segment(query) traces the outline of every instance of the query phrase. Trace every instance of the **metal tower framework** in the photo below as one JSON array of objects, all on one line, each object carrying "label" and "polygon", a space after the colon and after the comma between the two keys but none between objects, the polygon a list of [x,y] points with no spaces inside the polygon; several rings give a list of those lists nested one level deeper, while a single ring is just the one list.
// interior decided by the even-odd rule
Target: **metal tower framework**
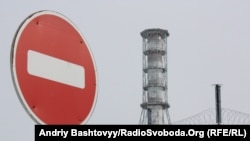
[{"label": "metal tower framework", "polygon": [[169,106],[167,99],[167,71],[167,38],[169,34],[167,30],[160,29],[147,29],[141,32],[141,35],[143,39],[143,90],[142,105],[141,103],[142,110],[140,119],[139,124],[170,124],[170,118],[168,110]]}]

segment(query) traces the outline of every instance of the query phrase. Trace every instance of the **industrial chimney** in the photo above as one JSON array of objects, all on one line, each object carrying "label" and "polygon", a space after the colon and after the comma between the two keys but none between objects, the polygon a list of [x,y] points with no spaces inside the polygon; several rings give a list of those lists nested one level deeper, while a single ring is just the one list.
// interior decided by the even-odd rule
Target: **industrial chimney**
[{"label": "industrial chimney", "polygon": [[169,35],[168,31],[166,30],[155,28],[157,29],[147,29],[141,32],[141,35],[143,39],[143,97],[141,106],[142,110],[140,120],[140,124],[170,124],[170,119],[168,111],[169,106],[167,96],[167,67],[167,38]]}]

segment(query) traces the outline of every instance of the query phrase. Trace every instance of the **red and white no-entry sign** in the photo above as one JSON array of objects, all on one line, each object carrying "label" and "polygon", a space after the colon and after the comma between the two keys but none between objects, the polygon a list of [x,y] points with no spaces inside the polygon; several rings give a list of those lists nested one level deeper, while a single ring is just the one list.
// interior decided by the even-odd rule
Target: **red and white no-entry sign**
[{"label": "red and white no-entry sign", "polygon": [[92,55],[84,38],[73,23],[62,15],[53,11],[39,11],[26,18],[17,31],[13,43],[11,51],[11,66],[13,81],[21,102],[34,120],[40,124],[85,124],[94,109],[97,95],[97,80],[95,63]]}]

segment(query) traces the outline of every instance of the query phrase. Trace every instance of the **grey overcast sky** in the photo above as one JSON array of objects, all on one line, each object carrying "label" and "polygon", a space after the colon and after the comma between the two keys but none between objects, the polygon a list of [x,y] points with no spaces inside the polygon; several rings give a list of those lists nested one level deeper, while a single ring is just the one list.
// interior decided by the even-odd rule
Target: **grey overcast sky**
[{"label": "grey overcast sky", "polygon": [[139,32],[149,28],[160,28],[168,30],[170,34],[168,38],[168,95],[170,106],[169,110],[171,121],[178,121],[194,115],[211,107],[215,107],[214,87],[211,85],[216,83],[223,84],[221,89],[222,95],[222,107],[231,109],[250,114],[249,102],[250,94],[250,1],[246,0],[208,0],[206,1],[196,0],[95,0],[57,0],[0,0],[0,72],[0,109],[1,113],[0,120],[0,140],[13,141],[19,140],[24,141],[34,141],[34,126],[36,123],[31,119],[22,106],[18,98],[11,78],[10,61],[10,54],[12,41],[15,33],[18,27],[25,18],[35,12],[42,10],[52,10],[61,13],[73,22],[84,36],[87,41],[92,52],[96,63],[98,78],[98,95],[95,108],[87,124],[138,124],[141,111],[140,105],[142,101],[142,38]]}]

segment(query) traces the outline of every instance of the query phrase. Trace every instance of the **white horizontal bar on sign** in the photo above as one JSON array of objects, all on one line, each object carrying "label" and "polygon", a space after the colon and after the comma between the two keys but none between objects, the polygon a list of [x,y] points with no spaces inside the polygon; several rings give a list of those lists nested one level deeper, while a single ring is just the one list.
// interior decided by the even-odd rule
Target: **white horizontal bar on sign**
[{"label": "white horizontal bar on sign", "polygon": [[27,65],[28,73],[35,76],[54,81],[68,85],[83,89],[85,88],[85,71],[84,67],[67,61],[63,60],[44,54],[37,52],[38,51],[29,50],[28,53]]}]

